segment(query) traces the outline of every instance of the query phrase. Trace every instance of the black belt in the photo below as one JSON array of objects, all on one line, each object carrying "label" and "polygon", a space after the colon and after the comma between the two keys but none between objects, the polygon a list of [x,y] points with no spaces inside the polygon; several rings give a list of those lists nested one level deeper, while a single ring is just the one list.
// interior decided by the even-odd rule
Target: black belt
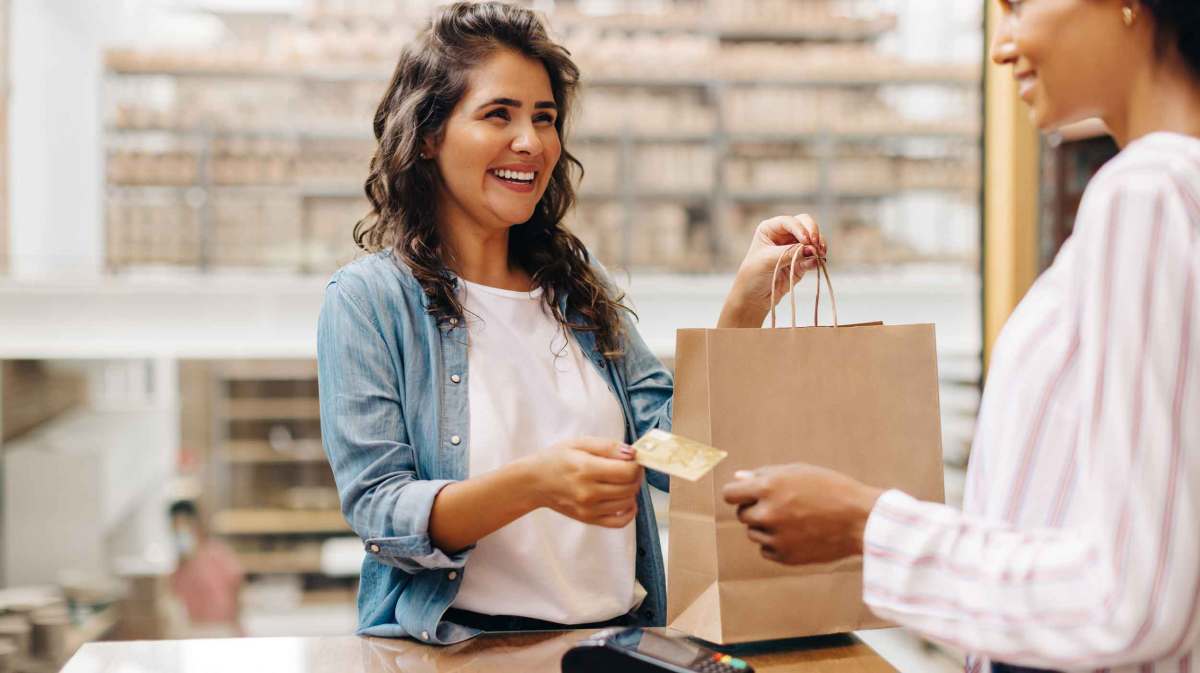
[{"label": "black belt", "polygon": [[626,614],[606,621],[581,624],[564,624],[527,617],[507,615],[488,615],[450,607],[444,615],[443,619],[457,624],[487,632],[587,629],[596,629],[617,626],[629,626],[634,624],[633,616]]},{"label": "black belt", "polygon": [[992,673],[1055,673],[1044,669],[1038,669],[1014,666],[998,662],[993,662],[991,666]]}]

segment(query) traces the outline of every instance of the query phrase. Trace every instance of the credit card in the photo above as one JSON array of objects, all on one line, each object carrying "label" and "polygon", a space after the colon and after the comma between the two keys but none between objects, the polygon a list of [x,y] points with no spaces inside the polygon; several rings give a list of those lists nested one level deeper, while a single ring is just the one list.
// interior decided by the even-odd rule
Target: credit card
[{"label": "credit card", "polygon": [[726,452],[693,440],[661,430],[655,429],[646,434],[632,445],[637,449],[636,461],[648,469],[652,469],[695,482],[707,473],[727,456]]}]

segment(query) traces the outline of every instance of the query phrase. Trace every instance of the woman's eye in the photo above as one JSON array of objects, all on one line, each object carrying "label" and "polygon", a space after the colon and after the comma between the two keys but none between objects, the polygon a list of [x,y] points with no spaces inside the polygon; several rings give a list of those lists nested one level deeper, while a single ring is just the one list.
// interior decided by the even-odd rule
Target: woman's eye
[{"label": "woman's eye", "polygon": [[502,108],[498,108],[489,112],[485,115],[485,119],[488,118],[497,118],[505,120],[509,120],[510,116],[507,109]]},{"label": "woman's eye", "polygon": [[542,114],[535,116],[534,121],[538,123],[544,123],[553,124],[555,120],[554,116],[549,114]]}]

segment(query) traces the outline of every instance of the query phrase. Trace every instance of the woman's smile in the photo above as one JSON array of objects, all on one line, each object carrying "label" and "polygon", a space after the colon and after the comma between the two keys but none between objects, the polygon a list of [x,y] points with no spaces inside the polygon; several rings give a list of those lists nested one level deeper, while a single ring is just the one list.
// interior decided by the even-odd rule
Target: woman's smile
[{"label": "woman's smile", "polygon": [[489,169],[487,173],[490,179],[515,192],[525,194],[534,193],[537,178],[540,172],[536,166],[529,164],[507,164],[502,166]]},{"label": "woman's smile", "polygon": [[1031,104],[1033,103],[1035,88],[1038,80],[1036,71],[1032,70],[1027,70],[1014,75],[1019,87],[1019,95],[1026,103]]}]

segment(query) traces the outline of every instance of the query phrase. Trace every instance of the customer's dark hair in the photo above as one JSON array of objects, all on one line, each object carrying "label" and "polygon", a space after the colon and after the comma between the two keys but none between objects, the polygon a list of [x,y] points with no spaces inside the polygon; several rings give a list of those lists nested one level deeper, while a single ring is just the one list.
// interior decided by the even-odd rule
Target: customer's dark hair
[{"label": "customer's dark hair", "polygon": [[198,518],[198,510],[194,502],[187,500],[178,500],[171,504],[169,510],[169,514],[171,518],[182,516],[193,518]]},{"label": "customer's dark hair", "polygon": [[[458,2],[439,9],[429,24],[403,51],[374,119],[374,133],[378,143],[364,188],[373,210],[353,230],[357,246],[371,252],[391,248],[408,265],[430,299],[430,313],[440,321],[462,317],[463,308],[455,293],[454,279],[446,265],[444,242],[439,232],[436,205],[440,178],[435,162],[420,159],[423,142],[440,138],[448,117],[467,91],[470,71],[499,50],[511,49],[545,65],[558,112],[554,126],[562,139],[580,74],[566,49],[552,41],[538,15],[527,9],[500,2]],[[555,319],[565,327],[595,332],[600,350],[611,359],[621,356],[621,296],[614,296],[589,263],[587,251],[581,241],[562,226],[562,219],[575,202],[573,176],[582,173],[581,163],[564,148],[543,195],[530,219],[511,228],[509,244],[511,260],[529,273]],[[567,308],[582,318],[582,324],[570,323],[558,303],[565,295]]]},{"label": "customer's dark hair", "polygon": [[1194,77],[1200,80],[1200,0],[1141,0],[1141,4],[1153,14],[1157,27],[1157,46],[1161,54],[1170,46],[1175,47],[1189,67]]}]

